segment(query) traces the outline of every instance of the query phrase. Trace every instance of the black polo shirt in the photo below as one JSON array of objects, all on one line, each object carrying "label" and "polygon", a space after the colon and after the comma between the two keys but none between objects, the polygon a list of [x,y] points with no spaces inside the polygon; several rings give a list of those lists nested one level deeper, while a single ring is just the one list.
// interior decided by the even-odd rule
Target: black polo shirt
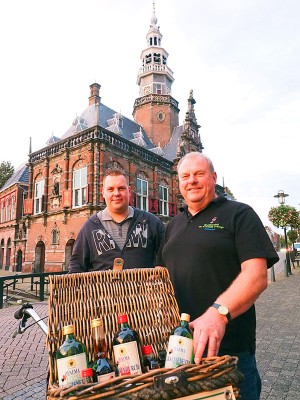
[{"label": "black polo shirt", "polygon": [[[158,264],[168,268],[180,311],[191,314],[191,321],[204,313],[208,307],[212,305],[218,296],[226,290],[241,271],[241,263],[251,258],[267,258],[268,268],[278,261],[278,257],[262,223],[257,215],[250,206],[236,201],[229,201],[224,197],[217,197],[207,207],[194,216],[190,215],[186,208],[172,219],[168,225],[158,258]],[[248,311],[228,323],[220,351],[231,354],[248,350],[255,352],[255,332],[256,324],[254,304]]]}]

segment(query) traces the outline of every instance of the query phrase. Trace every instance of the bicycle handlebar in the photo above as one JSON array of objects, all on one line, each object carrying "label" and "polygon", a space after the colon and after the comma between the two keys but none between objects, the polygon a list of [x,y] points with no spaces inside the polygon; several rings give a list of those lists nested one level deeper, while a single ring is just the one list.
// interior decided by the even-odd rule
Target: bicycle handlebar
[{"label": "bicycle handlebar", "polygon": [[37,323],[43,332],[47,335],[48,333],[48,328],[44,321],[43,321],[33,308],[33,306],[29,303],[24,303],[21,308],[14,313],[14,317],[17,319],[21,319],[18,328],[14,333],[12,337],[15,338],[17,334],[21,334],[27,329],[26,324],[28,319],[31,317],[35,320],[34,324]]}]

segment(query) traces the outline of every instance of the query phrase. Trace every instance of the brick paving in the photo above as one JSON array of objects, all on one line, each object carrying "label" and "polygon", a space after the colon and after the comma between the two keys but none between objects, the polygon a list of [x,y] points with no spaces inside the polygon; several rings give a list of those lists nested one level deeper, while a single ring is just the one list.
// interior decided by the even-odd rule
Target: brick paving
[{"label": "brick paving", "polygon": [[[296,266],[296,269],[292,269],[293,275],[286,277],[276,269],[276,282],[269,282],[268,288],[256,302],[257,316],[257,361],[263,384],[261,400],[300,400],[300,268]],[[12,335],[18,324],[13,315],[19,306],[15,306],[0,310],[0,400],[29,400],[36,399],[45,400],[48,357],[45,347],[45,336],[38,326],[31,327],[22,335],[18,335],[13,340]],[[34,304],[37,313],[41,316],[46,316],[48,309],[47,302]]]}]

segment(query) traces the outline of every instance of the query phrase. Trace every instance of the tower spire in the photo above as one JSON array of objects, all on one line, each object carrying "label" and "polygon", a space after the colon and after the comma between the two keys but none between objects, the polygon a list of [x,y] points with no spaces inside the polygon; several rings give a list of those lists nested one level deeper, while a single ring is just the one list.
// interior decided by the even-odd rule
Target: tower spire
[{"label": "tower spire", "polygon": [[139,86],[139,97],[135,101],[133,113],[134,118],[137,123],[141,124],[149,137],[157,147],[158,140],[163,147],[169,140],[175,127],[179,125],[179,114],[178,103],[171,95],[171,89],[174,79],[173,72],[167,64],[168,54],[161,44],[163,35],[161,34],[155,8],[155,1],[153,1],[152,15],[149,29],[146,36],[147,44],[146,48],[141,52],[142,67],[138,70],[137,83]]}]

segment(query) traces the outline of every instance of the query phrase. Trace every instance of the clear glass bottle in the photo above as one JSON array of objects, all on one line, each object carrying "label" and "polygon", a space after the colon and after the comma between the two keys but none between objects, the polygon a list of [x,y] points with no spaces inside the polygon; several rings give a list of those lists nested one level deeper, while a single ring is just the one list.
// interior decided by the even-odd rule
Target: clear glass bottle
[{"label": "clear glass bottle", "polygon": [[128,325],[128,318],[126,314],[118,316],[118,320],[119,328],[114,336],[113,341],[113,348],[114,358],[120,375],[124,376],[142,374],[142,368],[143,363],[142,360],[141,346],[138,333],[134,330]]},{"label": "clear glass bottle", "polygon": [[184,364],[188,364],[193,362],[193,334],[189,327],[190,315],[182,312],[180,319],[180,325],[175,328],[170,335],[169,340],[166,358],[165,367],[168,368],[175,368],[179,366]]},{"label": "clear glass bottle", "polygon": [[74,325],[68,325],[63,327],[64,341],[60,347],[56,352],[56,358],[58,374],[58,382],[60,387],[71,386],[78,384],[81,384],[85,382],[81,375],[81,371],[87,368],[87,354],[86,350],[85,345],[76,339],[75,334],[75,329]]},{"label": "clear glass bottle", "polygon": [[151,370],[159,368],[159,366],[158,362],[154,359],[153,350],[151,345],[142,346],[143,363],[144,371],[147,372]]},{"label": "clear glass bottle", "polygon": [[116,376],[116,367],[112,361],[107,356],[107,343],[105,338],[102,318],[92,319],[92,334],[94,350],[94,361],[92,365],[93,373],[93,381],[101,383],[111,379]]}]

